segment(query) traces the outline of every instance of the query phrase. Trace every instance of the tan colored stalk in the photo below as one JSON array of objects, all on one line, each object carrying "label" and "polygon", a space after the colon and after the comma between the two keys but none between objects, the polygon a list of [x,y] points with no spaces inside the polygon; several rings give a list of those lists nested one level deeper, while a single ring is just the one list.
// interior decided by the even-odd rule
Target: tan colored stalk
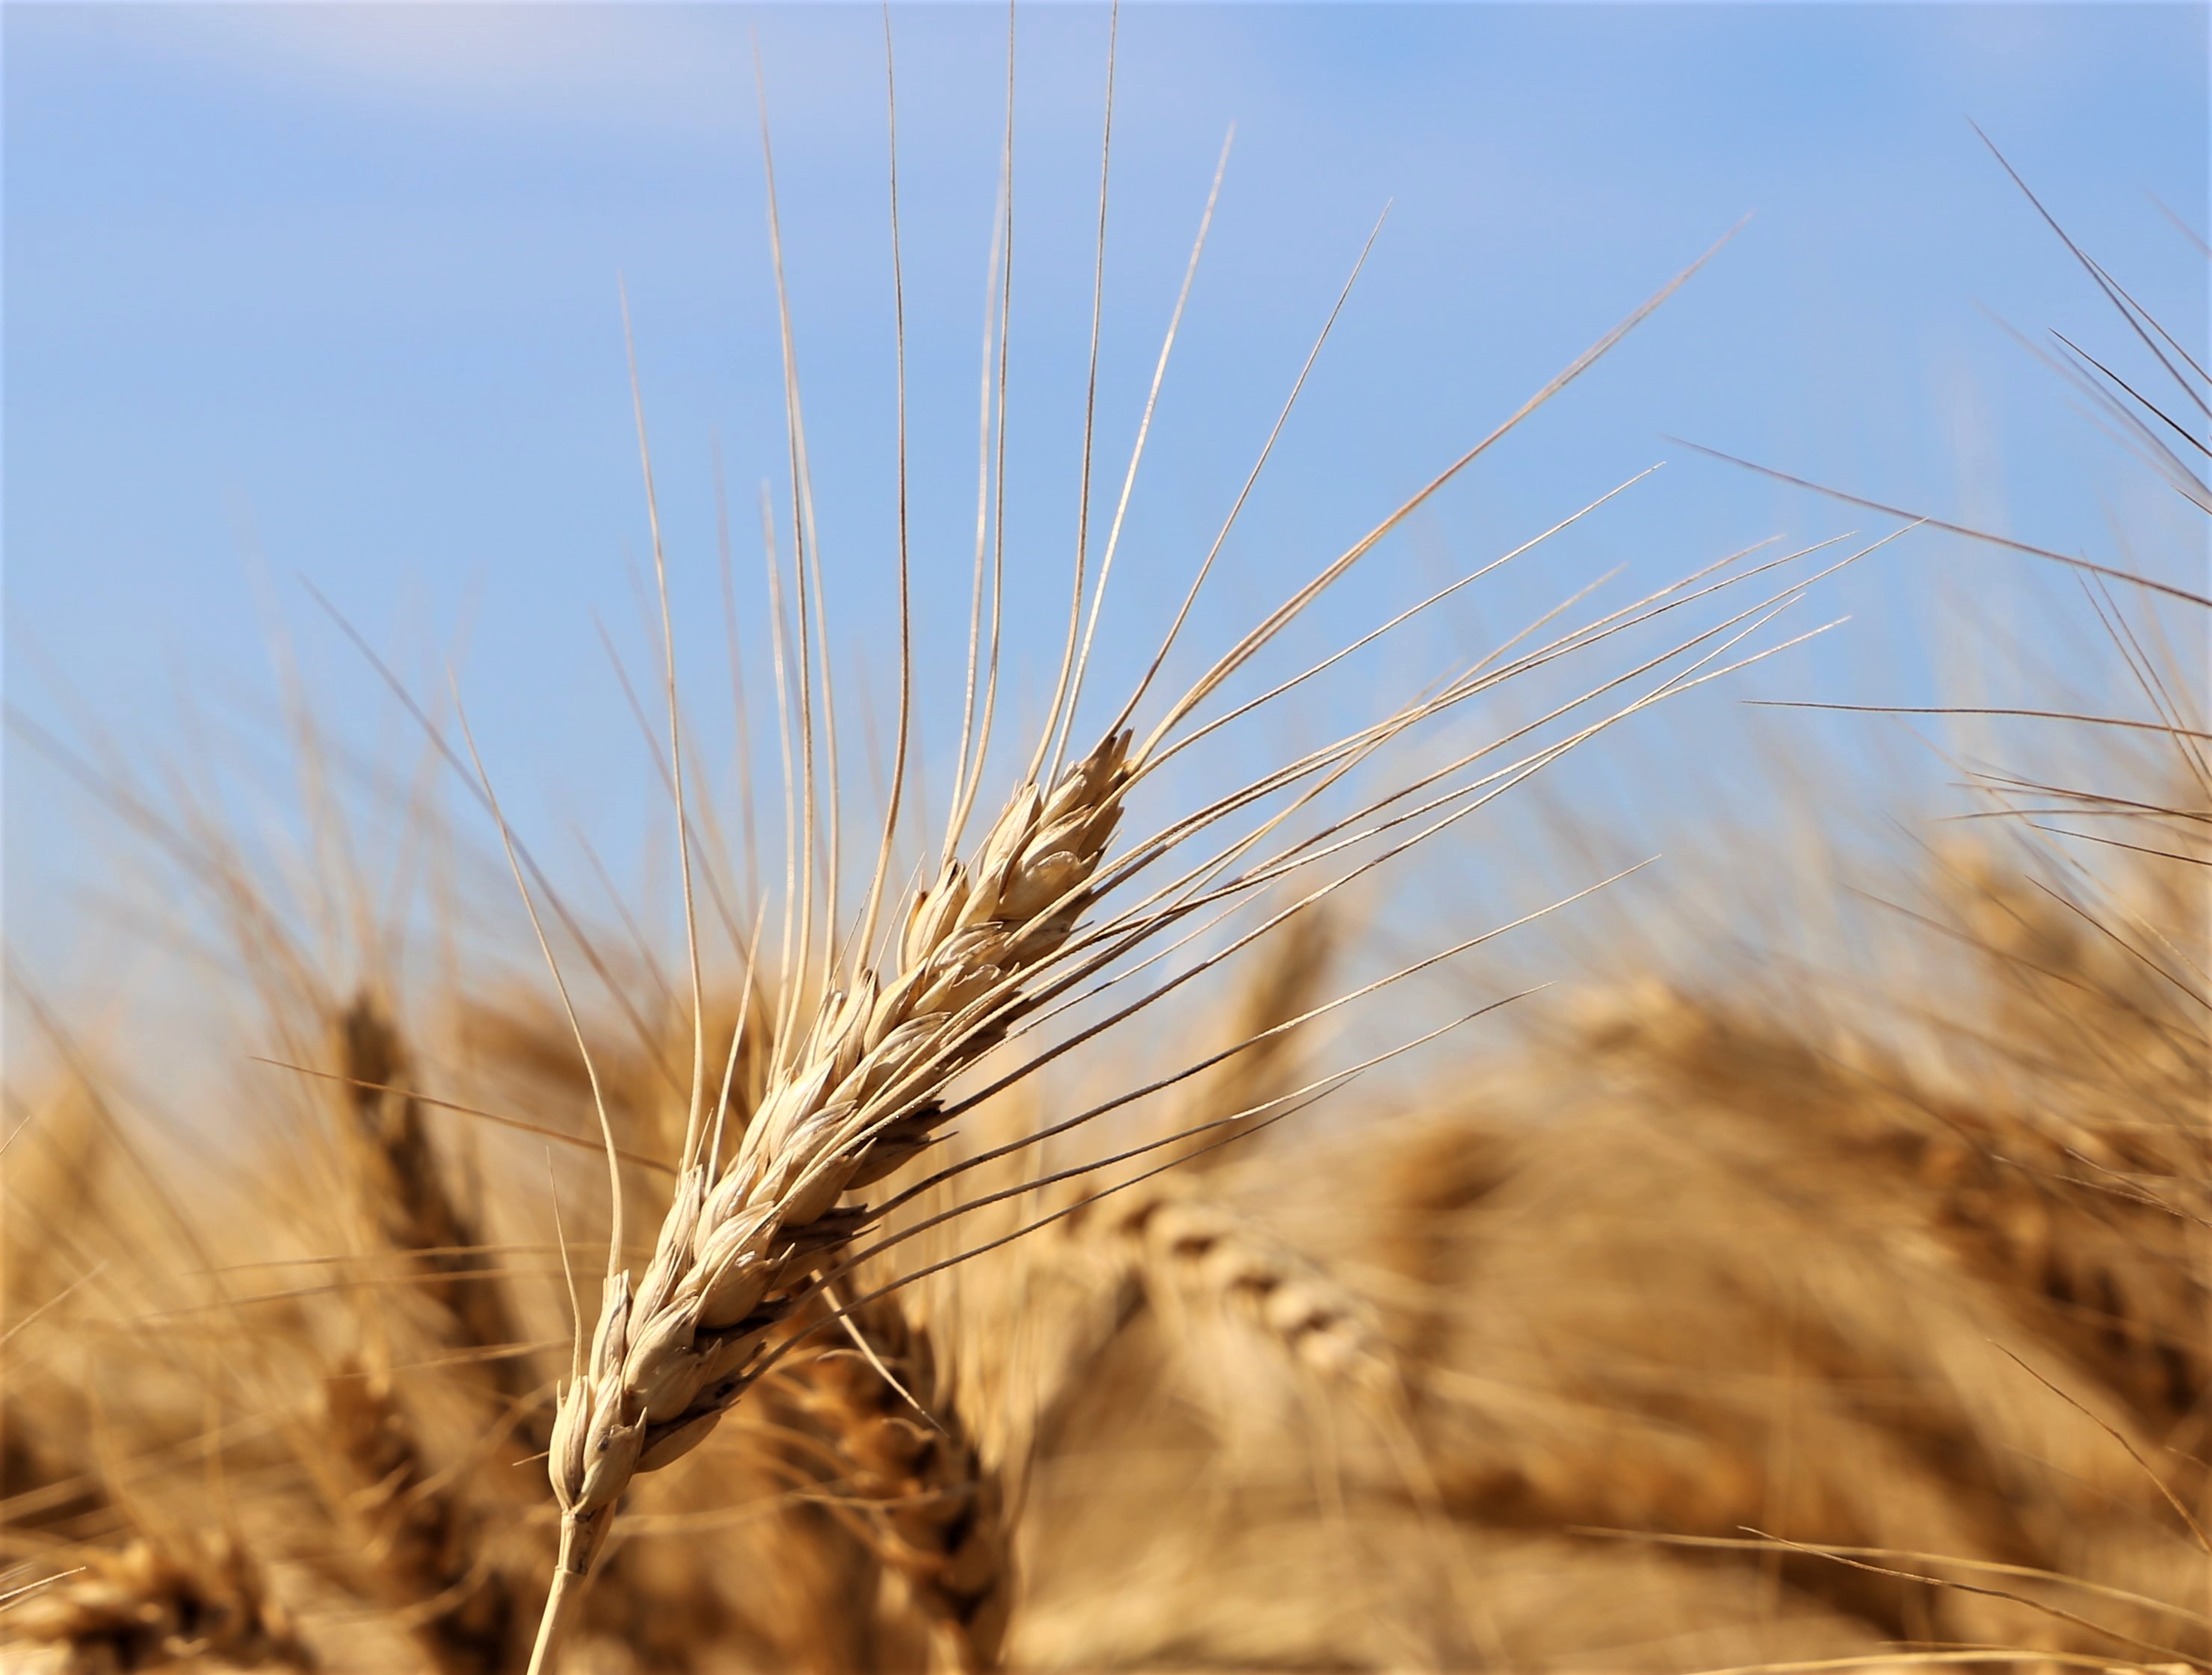
[{"label": "tan colored stalk", "polygon": [[775,1076],[767,1098],[726,1169],[720,1166],[720,1132],[696,1132],[648,1267],[634,1290],[627,1271],[609,1277],[591,1347],[561,1393],[548,1468],[562,1515],[560,1556],[532,1668],[547,1667],[567,1609],[605,1538],[621,1494],[638,1472],[659,1469],[699,1444],[750,1383],[768,1336],[810,1295],[811,1277],[868,1223],[866,1210],[839,1202],[919,1154],[945,1114],[939,1099],[948,1084],[997,1043],[1024,1010],[1023,986],[1063,948],[1091,898],[1091,884],[1122,812],[1129,737],[1113,734],[1047,791],[1024,785],[987,836],[971,867],[953,860],[915,901],[888,972],[862,972],[850,990],[829,995],[809,1032]]},{"label": "tan colored stalk", "polygon": [[[981,778],[998,675],[995,592],[993,650],[980,717],[963,762],[970,777],[957,788],[938,881],[914,901],[897,947],[878,955],[877,885],[842,948],[835,725],[829,720],[826,639],[818,683],[831,768],[817,779],[814,709],[818,681],[808,665],[811,584],[819,622],[821,583],[770,163],[768,169],[770,254],[778,276],[799,599],[796,691],[782,684],[782,610],[770,552],[771,642],[778,647],[779,690],[796,698],[797,734],[786,716],[786,983],[767,1095],[726,1168],[720,1105],[709,1106],[668,583],[633,353],[631,382],[658,583],[681,879],[695,1017],[690,1110],[675,1191],[653,1257],[634,1286],[625,1265],[619,1161],[596,1069],[465,716],[460,719],[483,791],[593,1084],[607,1153],[612,1213],[604,1290],[588,1351],[579,1332],[549,1451],[549,1472],[562,1513],[560,1553],[533,1654],[532,1675],[548,1666],[624,1490],[701,1443],[771,1356],[765,1344],[872,1219],[866,1205],[840,1204],[928,1145],[950,1084],[1056,995],[1045,971],[1064,953],[1091,974],[1171,924],[1303,871],[1367,839],[1384,839],[1306,904],[1470,814],[1516,777],[1648,703],[1692,683],[1731,640],[1617,713],[1484,779],[1438,792],[1500,741],[1399,786],[1378,800],[1256,860],[1263,847],[1387,743],[1482,690],[1506,671],[1477,672],[1430,691],[1384,719],[1186,815],[1132,846],[1103,879],[1101,867],[1133,780],[1249,705],[1178,740],[1183,722],[1389,532],[1534,410],[1581,373],[1686,279],[1673,282],[1423,487],[1225,652],[1133,749],[1127,725],[1185,618],[1178,621],[1102,743],[1063,773],[1041,774],[1048,758],[1057,764],[1079,686],[1081,656],[1011,803],[965,865],[953,858]],[[1127,881],[1195,834],[1287,792],[1284,807],[1071,950],[1079,920],[1103,888]],[[1266,1296],[1293,1341],[1320,1343],[1330,1310],[1293,1307],[1300,1292],[1247,1274],[1234,1289]],[[1578,704],[1778,608],[1796,589],[1584,695]],[[1246,944],[1247,936],[1075,1039],[1110,1027]],[[804,1028],[798,1010],[814,972],[846,974]],[[897,810],[887,816],[878,883],[889,862]],[[817,807],[829,807],[827,849],[817,853]],[[1000,442],[1004,446],[1003,328],[999,341]],[[1073,1042],[1046,1049],[1018,1074],[1026,1074]]]},{"label": "tan colored stalk", "polygon": [[997,1667],[1012,1602],[1012,1567],[1000,1484],[985,1467],[951,1404],[938,1399],[938,1373],[930,1338],[892,1296],[884,1296],[855,1308],[849,1319],[860,1344],[834,1342],[797,1368],[791,1381],[797,1406],[821,1425],[838,1468],[832,1507],[858,1533],[929,1623],[939,1665],[967,1672]]}]

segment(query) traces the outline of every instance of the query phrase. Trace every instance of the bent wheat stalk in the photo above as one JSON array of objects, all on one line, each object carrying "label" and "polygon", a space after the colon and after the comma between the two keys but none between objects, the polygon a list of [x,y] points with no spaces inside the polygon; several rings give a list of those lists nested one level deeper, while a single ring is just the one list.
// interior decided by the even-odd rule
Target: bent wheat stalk
[{"label": "bent wheat stalk", "polygon": [[343,1138],[357,1198],[377,1241],[408,1260],[412,1291],[434,1311],[437,1336],[449,1350],[482,1353],[459,1363],[489,1395],[520,1407],[514,1424],[531,1453],[543,1450],[548,1440],[539,1379],[522,1350],[524,1341],[503,1275],[486,1272],[482,1231],[451,1192],[431,1144],[404,1041],[376,996],[364,989],[330,1020],[343,1076],[339,1085],[349,1120]]},{"label": "bent wheat stalk", "polygon": [[1152,1304],[1166,1312],[1190,1307],[1240,1310],[1298,1367],[1382,1404],[1395,1398],[1406,1381],[1375,1308],[1365,1298],[1224,1204],[1203,1199],[1172,1174],[1146,1180],[1136,1190],[1087,1198],[1065,1225],[1118,1279],[1139,1284]]}]

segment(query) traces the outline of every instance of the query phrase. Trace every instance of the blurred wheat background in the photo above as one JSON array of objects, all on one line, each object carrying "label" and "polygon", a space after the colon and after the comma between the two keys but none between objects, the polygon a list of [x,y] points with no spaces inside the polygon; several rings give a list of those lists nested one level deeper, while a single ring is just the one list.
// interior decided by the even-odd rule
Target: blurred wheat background
[{"label": "blurred wheat background", "polygon": [[[1043,9],[1008,19],[996,9],[10,9],[6,1108],[0,1138],[0,1667],[106,1674],[178,1666],[386,1672],[607,1671],[2212,1668],[2212,938],[2203,9]],[[709,1270],[682,1206],[710,1132],[717,1179],[782,1194],[770,1268],[659,1368],[656,1247]],[[1758,218],[1620,345],[1432,494],[1431,482],[1753,209]],[[904,1089],[821,1178],[776,1164],[836,1087]],[[1390,193],[1401,192],[1246,507],[1238,493]],[[1171,919],[1126,865],[1158,833],[1164,871],[1208,867]],[[1075,686],[1069,611],[1111,541],[1118,555]],[[605,1494],[559,1635],[539,1637],[550,1582]],[[900,263],[892,265],[885,33],[897,58]],[[1181,326],[1123,521],[1123,484],[1171,318]],[[593,1286],[613,1228],[637,1313]],[[1268,614],[1350,553],[1358,566],[1279,622]],[[1109,30],[1115,135],[1098,253]],[[884,996],[862,1050],[842,995]],[[969,669],[999,695],[985,750]],[[1806,480],[1723,465],[1665,432]],[[943,1068],[882,1070],[886,1039]]]}]

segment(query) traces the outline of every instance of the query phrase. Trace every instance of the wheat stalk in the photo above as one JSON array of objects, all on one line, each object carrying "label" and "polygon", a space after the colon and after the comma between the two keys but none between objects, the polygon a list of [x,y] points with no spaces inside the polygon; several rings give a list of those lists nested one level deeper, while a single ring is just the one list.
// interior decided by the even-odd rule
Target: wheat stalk
[{"label": "wheat stalk", "polygon": [[[643,1278],[634,1286],[623,1264],[618,1159],[602,1113],[616,1211],[599,1320],[586,1352],[580,1334],[554,1425],[548,1466],[562,1514],[560,1556],[532,1662],[533,1672],[547,1668],[564,1617],[630,1480],[696,1447],[759,1372],[766,1338],[808,1294],[816,1272],[876,1219],[866,1207],[837,1203],[915,1156],[949,1114],[944,1092],[1022,1022],[1170,926],[1382,837],[1389,841],[1255,930],[1063,1044],[1037,1053],[1000,1086],[1131,1016],[1335,889],[1451,826],[1582,741],[1649,704],[1741,665],[1698,673],[1798,595],[1802,583],[1575,701],[1584,702],[1706,639],[1735,630],[1717,650],[1625,707],[1473,782],[1434,789],[1497,746],[1470,753],[1258,859],[1262,843],[1389,742],[1503,677],[1480,670],[1173,822],[1103,866],[1131,786],[1180,747],[1169,742],[1193,711],[1406,515],[1490,444],[1468,452],[1279,607],[1202,676],[1137,749],[1124,726],[1133,697],[1098,745],[1046,786],[1040,754],[969,863],[946,859],[935,883],[917,895],[880,974],[856,954],[846,987],[829,992],[803,1033],[787,1010],[765,1098],[726,1170],[720,1166],[723,1099],[708,1123],[702,1031],[694,1028],[694,1088],[679,1180]],[[1289,807],[1103,925],[1078,934],[1086,907],[1210,826],[1285,790]],[[1533,666],[1683,602],[1672,588],[1511,666]],[[474,764],[526,907],[532,896],[479,756]],[[799,893],[800,974],[812,957],[811,863]],[[1565,383],[1674,288],[1672,284],[1548,387]],[[582,1035],[541,924],[537,934],[583,1049]],[[875,946],[876,889],[851,948]],[[1354,992],[1354,998],[1449,958],[1454,948]],[[1017,1143],[1026,1147],[1112,1107],[1085,1112]],[[696,933],[691,937],[695,1015],[702,1010]],[[675,717],[673,655],[667,658],[672,733]]]},{"label": "wheat stalk", "polygon": [[[1343,870],[1263,926],[1013,1070],[1002,1088],[1152,1004],[1292,913],[1449,826],[1614,720],[1727,669],[1696,673],[1793,601],[1803,583],[1546,716],[1267,853],[1265,846],[1406,731],[1497,684],[1700,596],[1671,588],[1505,665],[1449,677],[1391,714],[1179,816],[1104,865],[1132,786],[1186,746],[1339,661],[1341,652],[1203,725],[1184,725],[1291,622],[1436,493],[1626,334],[1697,270],[1694,264],[1272,610],[1199,676],[1134,747],[1133,716],[1160,672],[1337,316],[1333,310],[1240,494],[1150,665],[1092,750],[1064,768],[1114,550],[1226,163],[1225,147],[1166,337],[1095,584],[1085,604],[1085,537],[1079,534],[1069,640],[1033,756],[1005,809],[967,862],[957,858],[985,770],[997,687],[1004,542],[1006,312],[1011,280],[1011,178],[1003,175],[996,313],[997,517],[987,446],[960,757],[938,878],[914,897],[896,944],[879,952],[878,923],[902,811],[912,674],[905,513],[903,337],[900,340],[900,702],[897,753],[874,874],[855,925],[839,914],[840,789],[823,588],[763,89],[769,244],[779,303],[790,465],[797,678],[787,676],[781,561],[769,542],[769,614],[786,769],[782,992],[763,1103],[724,1167],[726,1093],[711,1105],[667,572],[633,347],[631,386],[659,604],[668,751],[694,1012],[690,1103],[676,1188],[641,1280],[625,1268],[619,1157],[580,1021],[525,879],[523,862],[461,713],[477,778],[594,1086],[613,1205],[602,1300],[587,1350],[580,1328],[552,1431],[548,1468],[562,1515],[560,1551],[531,1667],[543,1672],[629,1483],[695,1448],[783,1347],[764,1356],[768,1338],[822,1286],[858,1236],[889,1209],[839,1203],[921,1152],[949,1115],[947,1088],[1021,1025],[1036,1026],[1136,973],[1108,974],[1089,995],[1070,992],[1183,919],[1231,907],[1294,873]],[[1736,630],[1719,648],[1622,709],[1470,784],[1451,781],[1480,757],[1708,639]],[[1103,924],[1078,932],[1086,909],[1200,834],[1280,795],[1285,806]],[[992,546],[990,650],[975,703],[986,546]],[[1328,1310],[1285,1309],[1279,1330],[1321,1342]],[[1099,1107],[1016,1142],[1034,1146],[1111,1107]],[[895,92],[892,106],[893,276],[898,276]],[[1232,1289],[1298,1295],[1245,1273]],[[798,1010],[808,992],[823,995],[807,1025]],[[1009,37],[1008,154],[1011,171],[1012,43]],[[993,391],[986,377],[984,433],[990,439]]]}]

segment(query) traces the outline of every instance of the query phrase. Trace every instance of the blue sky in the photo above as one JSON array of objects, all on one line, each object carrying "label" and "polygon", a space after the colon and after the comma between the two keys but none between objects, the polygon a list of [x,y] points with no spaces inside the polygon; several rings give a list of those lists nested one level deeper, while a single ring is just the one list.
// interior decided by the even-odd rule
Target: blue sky
[{"label": "blue sky", "polygon": [[[748,598],[759,573],[758,485],[783,492],[782,411],[750,39],[765,74],[824,550],[849,690],[888,695],[893,413],[881,19],[872,7],[11,6],[6,9],[6,684],[12,706],[76,739],[95,724],[139,762],[185,764],[193,710],[268,738],[273,612],[338,734],[400,763],[414,746],[358,657],[306,598],[304,577],[422,683],[447,654],[516,822],[552,854],[580,829],[623,877],[642,867],[653,777],[593,623],[648,668],[634,579],[647,545],[616,287],[628,286],[693,701],[712,743],[723,636],[713,486],[720,448]],[[1209,538],[1375,217],[1390,219],[1237,543],[1200,637],[1211,645],[1366,526],[1747,213],[1742,234],[1624,348],[1444,495],[1315,627],[1318,645],[1519,541],[1659,459],[1668,469],[1414,645],[1474,645],[1618,562],[1650,586],[1753,540],[1887,526],[1685,452],[1669,434],[2051,545],[2201,575],[2204,537],[2003,327],[2124,349],[2124,332],[1972,132],[1978,122],[2073,233],[2186,341],[2202,347],[2206,264],[2158,206],[2205,228],[2207,9],[2193,5],[1137,6],[1122,14],[1100,399],[1101,471],[1115,485],[1224,134],[1237,132],[1218,215],[1133,507],[1103,675],[1114,686]],[[973,517],[976,371],[1003,106],[1005,14],[990,7],[895,8],[921,622],[940,774]],[[1071,548],[1107,14],[1056,4],[1020,13],[1009,531],[1019,611],[1048,613]],[[1971,678],[2002,689],[2000,643],[2090,682],[2061,591],[2020,561],[1918,536],[1833,585],[1816,610],[1852,624],[1747,690],[1859,701],[1924,701]],[[62,973],[111,849],[81,798],[12,740],[6,781],[8,938],[32,967]],[[1735,748],[1740,710],[1717,701],[1660,724],[1644,756],[1694,765]]]}]

